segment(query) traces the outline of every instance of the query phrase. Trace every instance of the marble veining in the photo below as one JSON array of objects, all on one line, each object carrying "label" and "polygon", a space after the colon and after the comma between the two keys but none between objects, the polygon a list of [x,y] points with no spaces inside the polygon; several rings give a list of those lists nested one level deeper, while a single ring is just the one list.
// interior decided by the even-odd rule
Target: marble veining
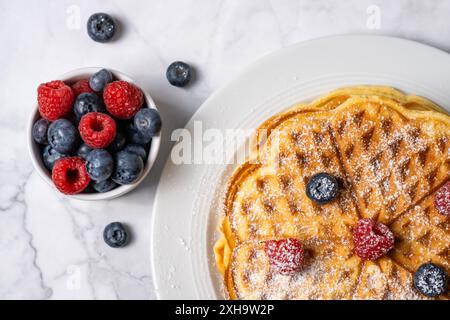
[{"label": "marble veining", "polygon": [[[156,297],[150,269],[150,222],[154,194],[163,165],[170,149],[169,134],[174,128],[182,127],[204,100],[215,90],[233,78],[241,69],[261,56],[293,43],[327,35],[350,33],[381,34],[405,37],[433,45],[446,51],[450,51],[450,2],[446,0],[427,1],[413,0],[390,1],[386,0],[266,0],[221,0],[87,1],[18,0],[14,1],[0,1],[0,41],[2,48],[0,59],[0,222],[0,299],[151,299]],[[162,149],[156,165],[149,176],[137,190],[116,200],[97,202],[84,202],[68,199],[55,192],[41,180],[33,169],[28,156],[26,142],[26,128],[29,115],[35,104],[37,85],[72,69],[89,66],[102,66],[120,70],[134,78],[153,95],[162,115],[164,125]],[[120,22],[120,37],[110,44],[98,44],[89,39],[85,30],[85,23],[90,14],[99,11],[110,13]],[[184,89],[170,87],[165,78],[165,69],[173,60],[185,60],[197,68],[195,83]],[[125,249],[111,249],[102,242],[103,227],[112,220],[126,223],[132,233],[131,243]]]}]

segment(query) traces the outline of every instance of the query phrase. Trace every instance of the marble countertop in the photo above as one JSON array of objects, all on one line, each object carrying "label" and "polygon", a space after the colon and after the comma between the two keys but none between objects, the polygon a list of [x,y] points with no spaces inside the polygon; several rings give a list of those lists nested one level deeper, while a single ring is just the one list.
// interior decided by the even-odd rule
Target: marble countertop
[{"label": "marble countertop", "polygon": [[[293,43],[327,35],[353,33],[393,35],[416,40],[433,45],[446,51],[450,51],[450,1],[390,0],[267,0],[206,0],[100,1],[0,0],[0,41],[2,48],[0,56],[0,260],[0,299],[154,299],[156,295],[150,268],[150,227],[153,199],[161,171],[171,146],[169,139],[172,130],[183,126],[200,105],[212,92],[231,79],[245,66],[266,54]],[[67,199],[51,189],[34,171],[27,152],[26,126],[29,115],[35,105],[37,85],[70,70],[88,66],[102,66],[120,70],[134,78],[155,98],[164,122],[162,149],[155,167],[141,186],[133,192],[118,199],[100,202],[85,202]],[[90,14],[99,11],[110,13],[120,22],[120,36],[116,41],[106,44],[95,43],[86,35],[85,24]],[[170,86],[165,78],[165,68],[174,60],[183,60],[196,67],[196,81],[185,90]],[[103,243],[102,232],[105,225],[113,220],[127,223],[132,233],[132,241],[126,248],[110,249]]]}]

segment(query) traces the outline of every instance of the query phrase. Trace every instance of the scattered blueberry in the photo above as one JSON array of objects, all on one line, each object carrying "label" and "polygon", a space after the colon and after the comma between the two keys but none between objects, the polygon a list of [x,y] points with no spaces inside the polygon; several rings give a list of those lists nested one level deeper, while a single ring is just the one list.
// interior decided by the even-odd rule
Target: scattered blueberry
[{"label": "scattered blueberry", "polygon": [[144,168],[144,164],[142,158],[136,154],[128,152],[122,150],[115,154],[114,159],[114,170],[112,175],[112,179],[117,183],[121,185],[131,184],[137,180],[140,176]]},{"label": "scattered blueberry", "polygon": [[94,190],[100,193],[108,192],[109,191],[115,188],[117,185],[113,180],[109,179],[101,181],[96,182],[95,180],[92,185]]},{"label": "scattered blueberry", "polygon": [[145,149],[142,145],[134,144],[128,144],[123,150],[130,153],[133,153],[141,157],[143,161],[145,161],[147,156],[147,153]]},{"label": "scattered blueberry", "polygon": [[125,147],[126,143],[126,138],[124,132],[118,128],[116,132],[116,135],[114,139],[110,144],[108,147],[108,151],[112,152],[110,153],[115,153],[121,150]]},{"label": "scattered blueberry", "polygon": [[310,199],[319,204],[324,204],[331,201],[337,196],[339,188],[338,182],[336,178],[327,173],[319,173],[312,176],[307,185],[306,190],[306,194]]},{"label": "scattered blueberry", "polygon": [[86,168],[90,177],[95,181],[103,181],[109,178],[113,171],[114,164],[113,159],[109,152],[103,149],[94,149],[87,155],[86,162]]},{"label": "scattered blueberry", "polygon": [[107,225],[104,230],[103,237],[106,244],[113,248],[118,248],[123,246],[127,243],[128,239],[128,234],[124,226],[119,222],[114,222]]},{"label": "scattered blueberry", "polygon": [[58,160],[62,158],[67,157],[66,155],[62,154],[55,150],[52,146],[48,145],[43,149],[42,154],[42,156],[43,162],[46,168],[50,171],[52,171],[54,163]]},{"label": "scattered blueberry", "polygon": [[160,116],[158,112],[154,109],[144,108],[137,113],[134,118],[134,127],[138,131],[145,137],[152,137],[160,131],[162,125]]},{"label": "scattered blueberry", "polygon": [[94,91],[99,92],[103,91],[104,87],[109,83],[112,82],[113,78],[112,74],[109,70],[105,69],[102,69],[92,75],[89,80],[89,85]]},{"label": "scattered blueberry", "polygon": [[150,142],[151,138],[150,136],[146,136],[139,132],[134,125],[134,122],[130,122],[126,127],[126,132],[127,138],[130,143],[139,144],[145,144],[149,142]]},{"label": "scattered blueberry", "polygon": [[76,150],[79,144],[79,136],[77,128],[68,120],[64,119],[59,119],[50,124],[48,131],[48,142],[54,149],[60,153],[65,154],[70,154]]},{"label": "scattered blueberry", "polygon": [[435,297],[441,295],[447,291],[448,283],[448,277],[445,271],[440,267],[432,263],[425,263],[418,268],[414,274],[414,285],[417,290],[424,295],[430,297]]},{"label": "scattered blueberry", "polygon": [[86,160],[86,159],[88,155],[93,149],[84,143],[78,148],[76,155],[80,157]]},{"label": "scattered blueberry", "polygon": [[47,136],[47,131],[50,124],[48,120],[41,118],[33,125],[32,134],[33,137],[36,142],[40,144],[46,144],[48,143]]},{"label": "scattered blueberry", "polygon": [[192,68],[187,64],[183,62],[179,61],[177,61],[169,65],[166,72],[166,76],[170,84],[171,84],[178,87],[183,87],[187,85],[190,81],[192,76]]},{"label": "scattered blueberry", "polygon": [[111,16],[105,13],[95,13],[89,17],[87,24],[87,30],[88,34],[91,38],[93,40],[97,42],[106,42],[112,39],[115,33],[116,26],[114,21]]},{"label": "scattered blueberry", "polygon": [[81,117],[89,112],[104,112],[105,109],[100,99],[97,94],[93,93],[81,93],[76,99],[74,105],[74,112],[76,116],[78,121],[82,118]]}]

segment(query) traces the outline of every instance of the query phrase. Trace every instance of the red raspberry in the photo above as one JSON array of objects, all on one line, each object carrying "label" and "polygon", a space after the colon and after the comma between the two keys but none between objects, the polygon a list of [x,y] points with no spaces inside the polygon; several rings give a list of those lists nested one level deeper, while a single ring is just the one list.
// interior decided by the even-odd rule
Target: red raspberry
[{"label": "red raspberry", "polygon": [[74,194],[82,192],[90,183],[90,178],[86,169],[85,162],[82,158],[78,157],[67,157],[56,161],[53,168],[52,173],[52,179],[57,189],[61,192],[65,194]]},{"label": "red raspberry", "polygon": [[82,139],[89,147],[94,148],[104,148],[108,146],[114,139],[116,134],[116,124],[114,120],[108,115],[103,113],[95,112],[89,112],[82,117],[80,121],[79,126],[80,135]]},{"label": "red raspberry", "polygon": [[80,94],[83,93],[95,93],[95,91],[94,90],[90,88],[88,79],[83,79],[74,83],[71,87],[73,91],[75,98]]},{"label": "red raspberry", "polygon": [[394,247],[394,235],[387,226],[371,219],[360,219],[353,233],[353,239],[355,247],[355,254],[364,260],[375,260],[383,256]]},{"label": "red raspberry", "polygon": [[449,181],[436,192],[434,200],[434,205],[438,212],[446,216],[450,216],[450,181]]},{"label": "red raspberry", "polygon": [[265,252],[269,258],[269,262],[272,268],[278,273],[286,275],[290,275],[299,271],[302,265],[304,254],[303,247],[301,243],[297,239],[291,238],[279,240],[269,240],[265,242]]},{"label": "red raspberry", "polygon": [[103,97],[107,110],[114,116],[120,119],[128,119],[134,116],[139,110],[142,107],[144,99],[142,91],[136,86],[132,84],[125,81],[115,81],[106,85],[103,93]]},{"label": "red raspberry", "polygon": [[72,89],[63,82],[59,80],[55,80],[57,81],[53,81],[39,85],[37,92],[38,92],[38,99],[39,111],[42,117],[48,120],[53,121],[58,119],[62,117],[70,112],[74,101],[74,95]]}]

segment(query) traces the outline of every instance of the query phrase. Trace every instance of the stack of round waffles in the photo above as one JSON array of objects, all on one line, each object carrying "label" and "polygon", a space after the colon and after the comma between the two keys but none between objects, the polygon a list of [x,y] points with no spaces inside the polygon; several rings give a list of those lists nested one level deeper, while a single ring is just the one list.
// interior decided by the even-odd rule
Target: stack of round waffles
[{"label": "stack of round waffles", "polygon": [[[450,153],[450,118],[442,109],[425,99],[415,96],[407,96],[395,89],[384,87],[354,87],[335,91],[309,104],[296,106],[267,120],[257,131],[257,142],[252,155],[246,163],[237,168],[230,180],[224,203],[225,216],[220,227],[221,235],[214,248],[218,267],[224,277],[224,285],[230,299],[423,299],[427,298],[414,288],[413,281],[414,273],[422,264],[431,262],[450,272],[450,224],[448,216],[438,212],[434,204],[435,194],[449,181]],[[387,226],[395,236],[394,246],[386,255],[374,260],[364,260],[354,253],[353,231],[359,219],[370,218]],[[297,238],[304,247],[305,253],[302,269],[292,274],[281,274],[272,268],[264,246],[266,240]],[[306,196],[306,186],[311,176],[320,172],[330,173],[340,181],[340,192],[335,200],[320,206]],[[448,291],[438,297],[448,299]]]}]

